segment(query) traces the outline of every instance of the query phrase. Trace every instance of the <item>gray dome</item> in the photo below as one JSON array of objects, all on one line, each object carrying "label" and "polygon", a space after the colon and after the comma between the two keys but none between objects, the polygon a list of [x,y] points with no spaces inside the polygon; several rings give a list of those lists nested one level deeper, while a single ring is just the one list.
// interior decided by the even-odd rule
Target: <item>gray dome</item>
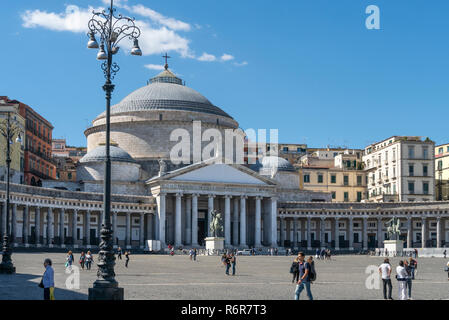
[{"label": "gray dome", "polygon": [[[213,114],[227,117],[233,119],[229,115],[219,108],[215,106],[207,99],[202,95],[196,91],[182,84],[182,80],[177,77],[169,70],[165,70],[149,81],[149,84],[136,90],[123,99],[120,103],[111,107],[111,115],[128,112],[158,110],[172,110],[189,111]],[[105,117],[104,111],[99,117]]]},{"label": "gray dome", "polygon": [[[79,161],[80,163],[97,162],[104,161],[106,158],[106,146],[98,146],[98,147],[89,152],[83,157]],[[116,146],[110,145],[110,155],[111,161],[137,163],[127,152],[120,148]]]},{"label": "gray dome", "polygon": [[289,161],[280,157],[274,156],[266,156],[262,158],[261,163],[261,169],[264,170],[273,170],[280,171],[293,172],[297,171],[295,169]]}]

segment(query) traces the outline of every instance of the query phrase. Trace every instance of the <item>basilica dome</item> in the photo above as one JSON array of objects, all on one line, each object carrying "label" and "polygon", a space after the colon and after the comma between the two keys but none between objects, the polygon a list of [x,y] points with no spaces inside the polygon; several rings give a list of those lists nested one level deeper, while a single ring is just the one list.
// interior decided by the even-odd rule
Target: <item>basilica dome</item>
[{"label": "basilica dome", "polygon": [[[158,75],[150,80],[147,85],[136,90],[128,95],[119,103],[111,107],[111,115],[118,115],[123,113],[156,110],[163,110],[186,111],[197,112],[226,117],[232,119],[229,115],[219,108],[215,106],[206,98],[198,92],[186,86],[180,78],[176,77],[170,70],[166,69]],[[105,116],[105,111],[97,117],[101,118]]]}]

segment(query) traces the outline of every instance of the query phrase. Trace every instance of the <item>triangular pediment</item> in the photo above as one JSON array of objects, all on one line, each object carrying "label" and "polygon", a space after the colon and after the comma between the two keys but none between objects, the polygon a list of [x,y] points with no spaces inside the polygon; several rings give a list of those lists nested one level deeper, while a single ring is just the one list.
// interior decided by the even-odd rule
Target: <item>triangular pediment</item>
[{"label": "triangular pediment", "polygon": [[193,170],[176,176],[169,179],[171,180],[182,181],[207,182],[223,183],[240,184],[246,184],[265,185],[268,183],[260,179],[256,173],[256,175],[252,175],[239,169],[227,164],[211,164],[197,169],[192,168]]}]

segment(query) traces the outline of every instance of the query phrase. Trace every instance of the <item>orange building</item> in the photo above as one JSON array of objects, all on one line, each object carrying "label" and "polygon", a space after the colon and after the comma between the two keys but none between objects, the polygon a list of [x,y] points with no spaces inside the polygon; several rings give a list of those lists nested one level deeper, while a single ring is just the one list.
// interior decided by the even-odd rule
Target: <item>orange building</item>
[{"label": "orange building", "polygon": [[42,180],[55,179],[56,177],[56,168],[54,160],[52,160],[52,132],[53,128],[52,124],[29,106],[17,100],[9,100],[9,102],[19,104],[19,113],[25,120],[25,131],[26,137],[25,141],[24,164],[24,172],[25,184],[38,186],[42,186]]}]

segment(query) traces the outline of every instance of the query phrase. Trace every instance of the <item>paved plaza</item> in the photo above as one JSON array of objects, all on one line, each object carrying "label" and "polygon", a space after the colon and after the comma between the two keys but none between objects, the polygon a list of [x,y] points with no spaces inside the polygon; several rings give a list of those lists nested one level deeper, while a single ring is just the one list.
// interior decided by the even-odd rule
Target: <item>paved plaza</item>
[{"label": "paved plaza", "polygon": [[[291,282],[289,270],[293,256],[262,256],[238,257],[237,276],[226,276],[218,256],[199,256],[197,262],[190,261],[188,256],[182,255],[173,256],[159,255],[132,255],[128,269],[124,267],[125,260],[118,260],[116,267],[116,278],[125,290],[125,299],[187,299],[191,300],[214,299],[239,299],[289,300],[293,298],[295,286]],[[42,290],[37,286],[44,270],[42,264],[45,257],[51,258],[55,269],[56,299],[87,299],[88,289],[96,278],[96,264],[91,271],[80,270],[80,289],[67,289],[65,283],[68,276],[65,272],[65,253],[17,253],[13,255],[17,271],[17,275],[0,275],[0,299],[42,299]],[[382,290],[368,290],[365,285],[368,275],[364,272],[369,265],[379,265],[384,258],[364,256],[336,256],[333,261],[316,261],[316,268],[318,277],[312,288],[315,299],[382,299]],[[444,267],[447,261],[441,258],[418,258],[419,265],[417,277],[413,284],[413,299],[449,299],[449,283]],[[397,281],[393,279],[393,297],[397,299]],[[399,258],[392,258],[392,263],[394,271]],[[75,260],[78,260],[79,254],[75,254]]]}]

